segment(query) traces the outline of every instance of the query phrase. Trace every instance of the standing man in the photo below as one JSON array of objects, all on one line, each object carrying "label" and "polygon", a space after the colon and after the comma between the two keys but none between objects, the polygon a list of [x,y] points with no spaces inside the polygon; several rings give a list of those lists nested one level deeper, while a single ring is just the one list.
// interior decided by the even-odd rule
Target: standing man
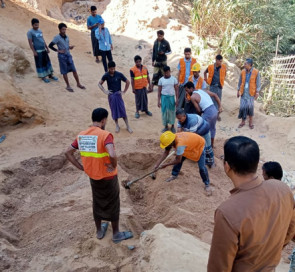
[{"label": "standing man", "polygon": [[148,86],[149,84],[149,93],[151,90],[151,85],[148,70],[146,66],[142,65],[142,58],[138,55],[137,54],[134,58],[135,66],[130,69],[131,83],[132,89],[135,96],[136,111],[135,116],[138,120],[139,116],[140,118],[139,111],[146,112],[147,116],[152,116],[152,114],[148,109],[147,84]]},{"label": "standing man", "polygon": [[107,57],[109,63],[110,62],[113,60],[111,50],[113,50],[113,46],[111,36],[109,32],[108,28],[105,27],[105,23],[103,19],[101,18],[98,20],[99,26],[95,31],[95,36],[99,43],[99,48],[101,52],[102,59],[105,72],[109,71],[108,70],[108,68],[106,59]]},{"label": "standing man", "polygon": [[[217,55],[215,64],[212,64],[208,66],[204,73],[204,78],[208,85],[210,85],[210,91],[218,95],[218,96],[221,102],[222,99],[222,88],[223,88],[226,75],[226,65],[221,62],[223,62],[223,58],[221,55]],[[218,109],[218,105],[216,99],[212,98],[215,106],[217,110]],[[221,120],[218,113],[218,121],[222,121]],[[209,73],[209,75],[207,78],[207,73]]]},{"label": "standing man", "polygon": [[205,139],[205,158],[206,166],[207,164],[210,169],[214,164],[214,153],[211,144],[211,140],[210,127],[209,123],[200,116],[196,114],[188,114],[182,109],[178,109],[176,112],[176,117],[178,120],[177,128],[177,132],[190,132],[195,133],[201,136]]},{"label": "standing man", "polygon": [[179,84],[179,99],[178,108],[184,108],[185,98],[185,91],[184,86],[187,82],[192,74],[192,68],[195,63],[196,63],[196,59],[191,57],[191,48],[185,48],[184,51],[184,55],[185,57],[180,59],[178,65],[178,76],[177,76]]},{"label": "standing man", "polygon": [[171,130],[174,134],[176,131],[174,127],[175,117],[175,107],[177,107],[178,103],[178,95],[179,97],[178,88],[178,84],[177,79],[173,76],[171,76],[170,66],[165,66],[164,69],[164,76],[160,78],[158,85],[158,107],[161,108],[162,116],[162,120],[164,127],[165,128],[161,131],[163,132],[167,131],[169,129],[168,127],[169,123],[171,126]]},{"label": "standing man", "polygon": [[250,130],[254,128],[253,120],[254,112],[254,100],[258,99],[260,88],[261,90],[261,85],[260,74],[258,70],[252,67],[253,65],[253,61],[251,58],[247,58],[239,80],[237,96],[238,98],[241,96],[240,102],[240,106],[238,118],[243,120],[242,121],[239,126],[239,128],[244,127],[247,116],[249,116],[249,124]]},{"label": "standing man", "polygon": [[190,81],[185,84],[185,89],[190,99],[191,106],[192,105],[193,105],[197,114],[202,115],[203,119],[205,119],[209,124],[210,125],[211,143],[212,149],[214,146],[214,140],[216,132],[216,123],[218,112],[215,107],[211,98],[211,96],[215,98],[218,104],[218,109],[220,113],[222,110],[221,103],[218,97],[215,93],[209,91],[197,90],[197,92],[194,88],[194,84]]},{"label": "standing man", "polygon": [[[42,79],[45,83],[49,83],[51,79],[57,81],[58,79],[57,77],[53,76],[53,70],[50,59],[48,55],[50,52],[44,39],[42,31],[39,28],[39,20],[35,18],[34,17],[31,21],[32,27],[27,33],[27,37],[28,39],[29,45],[34,55],[34,58],[38,77]],[[47,77],[48,75],[49,79]]]},{"label": "standing man", "polygon": [[[108,64],[109,71],[104,74],[98,85],[103,92],[108,95],[108,99],[110,108],[111,109],[112,117],[116,124],[116,128],[115,132],[117,133],[120,131],[120,127],[118,123],[118,119],[122,117],[125,122],[126,126],[129,133],[133,133],[133,132],[129,125],[124,102],[121,95],[126,93],[129,87],[130,83],[128,79],[121,73],[115,70],[116,65],[114,61],[110,61]],[[125,88],[123,92],[121,90],[121,81],[125,82]],[[107,81],[108,90],[105,90],[103,86],[102,86],[105,81]]]},{"label": "standing man", "polygon": [[230,192],[231,196],[216,209],[215,214],[215,224],[209,257],[207,271],[212,272],[221,271],[226,272],[234,271],[238,272],[261,271],[275,271],[276,266],[279,264],[283,247],[292,239],[295,233],[294,202],[292,193],[288,186],[282,182],[274,179],[265,181],[262,180],[257,173],[257,169],[259,161],[259,148],[256,142],[249,138],[242,136],[237,136],[231,138],[225,142],[224,149],[224,171],[233,183],[234,187]]},{"label": "standing man", "polygon": [[164,66],[167,66],[167,55],[171,54],[171,50],[170,45],[168,41],[164,39],[164,32],[163,30],[159,30],[158,32],[157,30],[157,38],[154,43],[153,47],[152,62],[152,66],[154,67],[152,83],[152,91],[154,86],[154,85],[158,85],[158,82],[160,78],[164,75],[164,69],[163,71]]},{"label": "standing man", "polygon": [[[70,52],[74,47],[74,45],[70,46],[68,37],[66,34],[67,25],[61,22],[58,26],[60,33],[54,37],[51,43],[49,44],[49,48],[56,52],[58,52],[58,57],[60,68],[60,72],[63,76],[64,80],[66,83],[66,88],[69,92],[73,92],[73,90],[69,83],[67,73],[72,72],[77,84],[77,87],[81,89],[85,89],[85,87],[80,83],[78,74],[75,67],[74,62],[70,53]],[[57,45],[58,49],[54,48],[55,43]]]},{"label": "standing man", "polygon": [[168,130],[161,135],[160,140],[160,147],[165,150],[162,156],[156,164],[155,167],[156,170],[164,159],[168,156],[170,151],[172,147],[176,149],[176,155],[175,160],[170,163],[163,164],[160,168],[164,168],[168,166],[173,165],[172,176],[165,181],[169,182],[176,179],[182,167],[184,160],[187,159],[198,162],[199,170],[200,175],[205,186],[205,190],[208,196],[212,195],[212,191],[210,185],[209,175],[207,169],[205,165],[205,152],[204,148],[205,144],[205,140],[200,136],[194,133],[188,132],[183,132],[174,134]]},{"label": "standing man", "polygon": [[[113,135],[104,129],[107,123],[108,111],[103,108],[98,108],[92,111],[92,117],[93,125],[85,131],[80,132],[76,139],[68,149],[65,154],[67,158],[75,167],[84,172],[89,176],[93,199],[93,214],[97,232],[96,237],[100,239],[104,238],[108,227],[108,222],[102,223],[102,220],[111,221],[113,232],[113,242],[118,243],[122,241],[133,237],[133,233],[129,231],[119,232],[120,197],[120,189],[117,174],[117,157],[114,146]],[[81,165],[74,155],[76,150],[79,150],[82,162]]]},{"label": "standing man", "polygon": [[96,58],[96,62],[99,63],[99,56],[101,56],[101,54],[99,48],[99,43],[95,36],[95,32],[98,28],[99,24],[99,22],[102,18],[101,16],[97,14],[97,10],[96,6],[91,6],[90,11],[91,9],[91,17],[90,15],[87,19],[87,27],[90,31],[91,29],[91,38],[93,54]]}]

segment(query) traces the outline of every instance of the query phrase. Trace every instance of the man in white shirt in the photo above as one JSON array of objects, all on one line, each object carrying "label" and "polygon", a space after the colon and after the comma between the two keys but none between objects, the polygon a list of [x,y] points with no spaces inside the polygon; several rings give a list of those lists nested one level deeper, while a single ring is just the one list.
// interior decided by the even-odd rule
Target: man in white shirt
[{"label": "man in white shirt", "polygon": [[161,108],[162,116],[162,120],[164,127],[165,128],[161,131],[164,132],[168,130],[169,130],[168,126],[170,123],[171,127],[171,130],[174,134],[176,131],[174,127],[175,117],[175,107],[177,107],[178,103],[178,99],[179,95],[178,90],[178,83],[177,79],[173,76],[171,76],[170,66],[165,66],[163,70],[164,70],[164,76],[160,78],[159,82],[158,83],[158,107]]}]

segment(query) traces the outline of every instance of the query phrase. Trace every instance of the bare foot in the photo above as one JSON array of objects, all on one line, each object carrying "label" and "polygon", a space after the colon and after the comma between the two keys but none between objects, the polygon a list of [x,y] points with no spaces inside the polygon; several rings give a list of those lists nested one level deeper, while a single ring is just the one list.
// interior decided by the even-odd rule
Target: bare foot
[{"label": "bare foot", "polygon": [[245,122],[243,121],[239,124],[238,128],[242,128],[245,124]]},{"label": "bare foot", "polygon": [[118,126],[116,126],[115,132],[118,133],[120,132],[120,127]]},{"label": "bare foot", "polygon": [[81,89],[86,89],[85,86],[81,85],[82,84],[78,84],[77,87]]},{"label": "bare foot", "polygon": [[127,127],[127,131],[131,134],[133,133],[133,130],[129,127]]},{"label": "bare foot", "polygon": [[212,194],[212,190],[210,186],[206,186],[205,188],[206,194],[207,196],[211,196]]},{"label": "bare foot", "polygon": [[70,92],[74,92],[74,90],[69,86],[65,88],[67,89],[66,90]]}]

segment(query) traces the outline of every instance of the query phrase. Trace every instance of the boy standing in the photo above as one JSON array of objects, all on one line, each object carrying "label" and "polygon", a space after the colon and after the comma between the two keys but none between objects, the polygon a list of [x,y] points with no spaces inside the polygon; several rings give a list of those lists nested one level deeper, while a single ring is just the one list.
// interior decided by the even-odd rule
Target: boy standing
[{"label": "boy standing", "polygon": [[93,54],[96,58],[96,62],[99,63],[99,57],[97,56],[101,56],[101,53],[100,53],[98,40],[96,39],[95,34],[96,29],[98,29],[99,22],[102,18],[101,16],[97,14],[97,10],[96,6],[91,6],[90,11],[91,9],[91,17],[90,15],[87,19],[87,27],[90,31],[91,29],[91,38]]},{"label": "boy standing", "polygon": [[[177,108],[178,102],[178,83],[177,79],[173,76],[171,76],[170,66],[165,66],[163,70],[164,70],[164,77],[161,77],[158,83],[158,107],[161,108],[162,116],[162,120],[164,127],[165,128],[161,131],[164,132],[168,130],[168,124],[171,124],[171,130],[174,134],[176,131],[174,127],[175,117],[175,105]],[[175,98],[176,96],[176,100],[175,102]]]},{"label": "boy standing", "polygon": [[[117,133],[120,131],[120,127],[118,123],[118,118],[123,118],[125,122],[127,129],[129,133],[133,133],[133,132],[129,125],[127,116],[124,102],[122,98],[122,93],[125,94],[129,87],[130,83],[128,79],[121,73],[115,70],[116,65],[114,61],[110,61],[108,64],[109,71],[104,74],[98,85],[103,92],[108,95],[109,105],[112,113],[112,117],[116,124],[116,128],[115,132]],[[123,93],[121,90],[121,80],[126,83]],[[107,81],[108,90],[105,90],[102,84]]]},{"label": "boy standing", "polygon": [[[60,67],[60,71],[65,81],[67,86],[66,88],[69,92],[73,92],[73,90],[69,83],[67,74],[70,72],[73,72],[74,77],[77,83],[77,87],[81,89],[85,89],[85,87],[84,86],[80,84],[79,78],[71,55],[70,52],[74,47],[69,45],[69,39],[67,35],[66,34],[67,25],[61,22],[58,26],[60,33],[54,37],[52,41],[49,45],[49,48],[56,52],[58,52],[58,58]],[[55,43],[57,45],[58,49],[54,48]]]},{"label": "boy standing", "polygon": [[111,62],[113,60],[111,50],[113,50],[113,46],[111,36],[108,29],[105,27],[105,23],[103,19],[102,18],[98,20],[99,25],[98,29],[95,30],[95,36],[97,39],[99,43],[99,47],[101,51],[101,53],[104,69],[106,73],[108,70],[108,68],[106,59],[107,57],[109,62]]},{"label": "boy standing", "polygon": [[58,79],[57,77],[53,76],[53,70],[50,59],[48,55],[49,51],[50,52],[44,39],[42,31],[39,28],[39,20],[35,18],[31,19],[32,28],[27,32],[27,36],[30,47],[33,52],[34,56],[37,73],[38,77],[42,79],[45,83],[49,83],[50,81],[47,77],[47,76],[51,79],[57,81]]}]

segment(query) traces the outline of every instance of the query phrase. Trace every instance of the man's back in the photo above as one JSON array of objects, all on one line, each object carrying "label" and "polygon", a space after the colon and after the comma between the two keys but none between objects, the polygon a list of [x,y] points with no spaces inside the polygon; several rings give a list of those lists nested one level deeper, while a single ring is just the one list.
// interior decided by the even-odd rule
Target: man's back
[{"label": "man's back", "polygon": [[294,213],[294,203],[293,196],[288,186],[277,180],[260,181],[257,176],[256,179],[232,190],[230,198],[220,205],[216,211],[215,218],[215,226],[208,265],[208,271],[235,271],[239,272],[254,271],[272,271],[279,263],[283,246],[291,239],[294,233],[293,217]]}]

